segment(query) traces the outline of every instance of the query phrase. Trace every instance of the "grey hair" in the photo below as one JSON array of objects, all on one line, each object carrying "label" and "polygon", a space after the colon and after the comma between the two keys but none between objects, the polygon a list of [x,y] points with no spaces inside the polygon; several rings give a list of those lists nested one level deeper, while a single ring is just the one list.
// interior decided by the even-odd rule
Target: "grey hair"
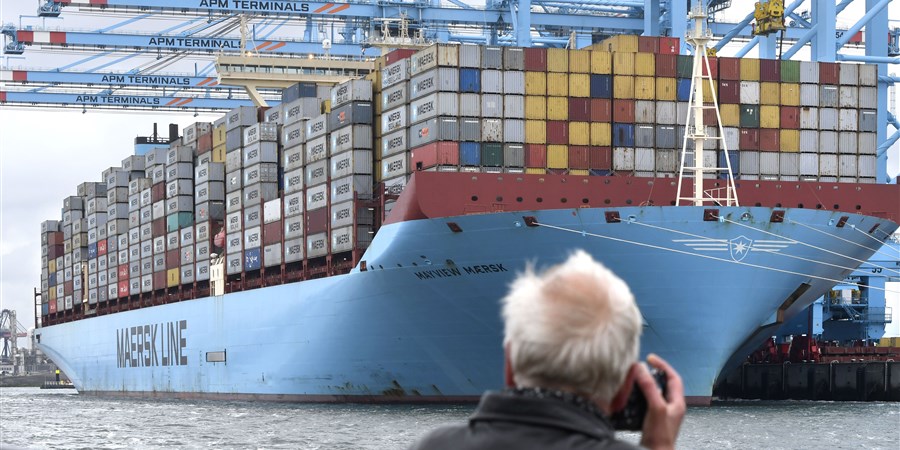
[{"label": "grey hair", "polygon": [[638,358],[642,320],[632,293],[625,282],[582,250],[577,250],[563,263],[537,275],[530,266],[511,284],[510,291],[503,300],[503,316],[505,323],[505,339],[515,383],[521,387],[569,388],[603,403],[609,403],[624,381],[630,367]]}]

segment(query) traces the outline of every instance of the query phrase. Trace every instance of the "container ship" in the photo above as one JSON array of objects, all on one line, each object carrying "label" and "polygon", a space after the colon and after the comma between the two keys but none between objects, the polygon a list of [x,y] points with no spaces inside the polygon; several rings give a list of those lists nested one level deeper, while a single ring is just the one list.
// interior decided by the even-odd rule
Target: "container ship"
[{"label": "container ship", "polygon": [[[876,182],[876,66],[710,57],[704,91],[692,86],[694,58],[678,55],[679,39],[619,36],[580,50],[437,44],[419,51],[396,50],[380,58],[372,74],[331,87],[299,84],[285,91],[282,104],[269,108],[241,107],[212,124],[196,123],[162,143],[150,142],[63,201],[61,219],[42,223],[42,325],[36,332],[39,345],[83,393],[292,401],[410,402],[473,401],[486,389],[502,388],[502,331],[498,304],[512,278],[531,261],[541,268],[562,261],[575,249],[584,249],[629,282],[643,314],[642,352],[662,354],[683,374],[689,403],[709,403],[714,383],[728,360],[763,343],[778,325],[808,306],[878,250],[900,223],[900,188]],[[675,200],[697,180],[705,192],[732,191],[743,206],[726,202],[687,206]],[[728,167],[731,173],[679,180],[680,169],[702,165]],[[704,116],[689,124],[691,91],[702,97]],[[694,150],[693,138],[703,127],[710,138]]]}]

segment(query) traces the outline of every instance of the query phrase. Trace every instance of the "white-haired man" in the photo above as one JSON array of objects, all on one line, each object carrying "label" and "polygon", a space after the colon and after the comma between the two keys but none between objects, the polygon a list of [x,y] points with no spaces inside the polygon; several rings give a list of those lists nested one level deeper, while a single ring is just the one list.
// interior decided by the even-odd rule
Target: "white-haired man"
[{"label": "white-haired man", "polygon": [[413,449],[628,449],[635,448],[632,444],[614,439],[614,429],[606,417],[623,408],[635,382],[647,398],[648,410],[643,425],[641,446],[654,449],[673,449],[685,411],[682,381],[676,371],[658,356],[650,355],[647,362],[667,375],[667,398],[663,397],[646,366],[637,362],[642,321],[632,293],[623,281],[583,251],[577,251],[566,261],[537,275],[530,268],[515,280],[503,302],[503,316],[505,323],[505,374],[507,391],[486,393],[467,424],[440,428],[431,432],[414,445]]}]

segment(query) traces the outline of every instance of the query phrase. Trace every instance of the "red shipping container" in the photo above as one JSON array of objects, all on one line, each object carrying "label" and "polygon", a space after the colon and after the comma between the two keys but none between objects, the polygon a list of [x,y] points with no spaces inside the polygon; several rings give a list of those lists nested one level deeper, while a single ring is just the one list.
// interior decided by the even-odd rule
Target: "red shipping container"
[{"label": "red shipping container", "polygon": [[677,54],[660,54],[656,56],[655,61],[656,77],[666,77],[673,78],[677,76]]},{"label": "red shipping container", "polygon": [[569,100],[569,112],[568,116],[570,121],[580,121],[587,122],[591,120],[591,99],[587,98],[577,98],[571,97]]},{"label": "red shipping container", "polygon": [[164,216],[163,218],[155,219],[151,221],[151,232],[154,237],[166,235],[167,231],[166,224],[166,220]]},{"label": "red shipping container", "polygon": [[48,235],[48,245],[64,245],[64,232],[49,232]]},{"label": "red shipping container", "polygon": [[385,65],[389,65],[397,62],[403,59],[407,59],[418,51],[414,49],[398,49],[387,53],[384,57],[385,61]]},{"label": "red shipping container", "polygon": [[327,212],[328,208],[320,208],[315,210],[307,211],[305,215],[306,217],[306,229],[307,235],[326,231],[329,219],[329,216]]},{"label": "red shipping container", "polygon": [[167,288],[167,271],[159,271],[152,274],[152,280],[153,290],[158,290]]},{"label": "red shipping container", "polygon": [[197,150],[198,154],[206,153],[212,150],[212,133],[206,133],[198,136],[197,141]]},{"label": "red shipping container", "polygon": [[781,60],[760,59],[760,81],[767,82],[781,82],[781,77],[780,71],[781,65]]},{"label": "red shipping container", "polygon": [[739,143],[740,147],[740,150],[759,150],[759,129],[740,129],[740,139]]},{"label": "red shipping container", "polygon": [[431,143],[414,149],[410,151],[410,166],[412,170],[422,170],[441,165],[446,165],[459,166],[459,146],[458,142],[441,141]]},{"label": "red shipping container", "polygon": [[590,147],[586,146],[569,146],[568,151],[568,167],[571,169],[590,169]]},{"label": "red shipping container", "polygon": [[627,99],[615,99],[613,102],[613,122],[620,123],[635,123],[635,101]]},{"label": "red shipping container", "polygon": [[601,170],[611,170],[612,154],[611,147],[598,147],[590,147],[590,169]]},{"label": "red shipping container", "polygon": [[129,295],[129,283],[128,279],[123,281],[119,281],[118,284],[117,297],[120,298],[128,297]]},{"label": "red shipping container", "polygon": [[781,106],[780,111],[780,127],[783,129],[800,129],[799,116],[800,108],[792,106]]},{"label": "red shipping container", "polygon": [[50,245],[48,249],[48,259],[55,259],[61,256],[64,256],[64,245]]},{"label": "red shipping container", "polygon": [[525,144],[525,163],[526,167],[539,168],[547,168],[547,146],[542,144]]},{"label": "red shipping container", "polygon": [[50,300],[49,303],[48,309],[50,314],[55,314],[57,311],[56,301],[54,300]]},{"label": "red shipping container", "polygon": [[659,47],[659,42],[658,37],[652,36],[638,36],[638,51],[648,53],[658,53]]},{"label": "red shipping container", "polygon": [[170,250],[167,250],[165,254],[166,264],[166,269],[174,269],[179,267],[180,263],[180,253],[178,249],[174,249]]},{"label": "red shipping container", "polygon": [[64,283],[64,295],[73,295],[74,289],[74,285],[73,281],[67,281],[65,282]]},{"label": "red shipping container", "polygon": [[568,121],[547,121],[546,132],[547,144],[568,144],[569,140],[568,125]]},{"label": "red shipping container", "polygon": [[151,201],[154,203],[166,200],[166,183],[162,181],[152,185],[151,190]]},{"label": "red shipping container", "polygon": [[97,254],[98,256],[102,256],[107,254],[107,241],[106,239],[102,239],[97,242]]},{"label": "red shipping container", "polygon": [[840,67],[839,63],[819,62],[819,84],[824,84],[835,85],[839,84],[839,77]]},{"label": "red shipping container", "polygon": [[716,110],[712,109],[704,109],[704,125],[709,126],[718,126],[718,120]]},{"label": "red shipping container", "polygon": [[590,99],[591,120],[593,122],[611,122],[612,118],[611,109],[611,99]]},{"label": "red shipping container", "polygon": [[714,57],[708,57],[709,65],[709,71],[706,70],[706,65],[703,66],[703,74],[706,75],[710,72],[712,79],[718,79],[718,72],[719,74],[718,65],[718,58]]},{"label": "red shipping container", "polygon": [[547,49],[543,48],[524,48],[524,67],[526,71],[530,71],[547,72]]},{"label": "red shipping container", "polygon": [[[118,279],[123,280],[127,280],[129,277],[129,265],[127,264],[120,264],[122,265],[118,265],[117,271],[117,275]],[[126,283],[126,287],[127,285],[127,281],[125,281]]]},{"label": "red shipping container", "polygon": [[264,224],[263,229],[263,241],[264,245],[269,245],[278,243],[282,242],[283,235],[282,220],[278,220],[268,224]]},{"label": "red shipping container", "polygon": [[740,82],[729,80],[720,80],[719,82],[718,99],[721,104],[740,104]]},{"label": "red shipping container", "polygon": [[775,152],[780,151],[780,129],[760,129],[759,138],[759,149],[762,151],[770,151]]},{"label": "red shipping container", "polygon": [[676,55],[680,54],[680,39],[676,37],[659,37],[658,52],[660,54],[672,55]]},{"label": "red shipping container", "polygon": [[719,78],[723,80],[740,81],[740,58],[722,57],[718,57],[719,74]]}]

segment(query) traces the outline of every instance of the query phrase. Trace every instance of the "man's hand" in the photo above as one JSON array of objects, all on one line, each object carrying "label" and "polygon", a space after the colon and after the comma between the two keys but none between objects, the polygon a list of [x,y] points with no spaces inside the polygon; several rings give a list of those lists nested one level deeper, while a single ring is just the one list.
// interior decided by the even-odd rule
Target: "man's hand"
[{"label": "man's hand", "polygon": [[674,449],[679,430],[686,411],[683,383],[681,377],[670,365],[657,355],[649,354],[647,360],[648,364],[660,371],[665,373],[667,377],[667,399],[663,397],[655,381],[646,366],[640,364],[637,374],[636,382],[647,400],[648,408],[642,431],[641,445],[649,449],[657,450]]}]

